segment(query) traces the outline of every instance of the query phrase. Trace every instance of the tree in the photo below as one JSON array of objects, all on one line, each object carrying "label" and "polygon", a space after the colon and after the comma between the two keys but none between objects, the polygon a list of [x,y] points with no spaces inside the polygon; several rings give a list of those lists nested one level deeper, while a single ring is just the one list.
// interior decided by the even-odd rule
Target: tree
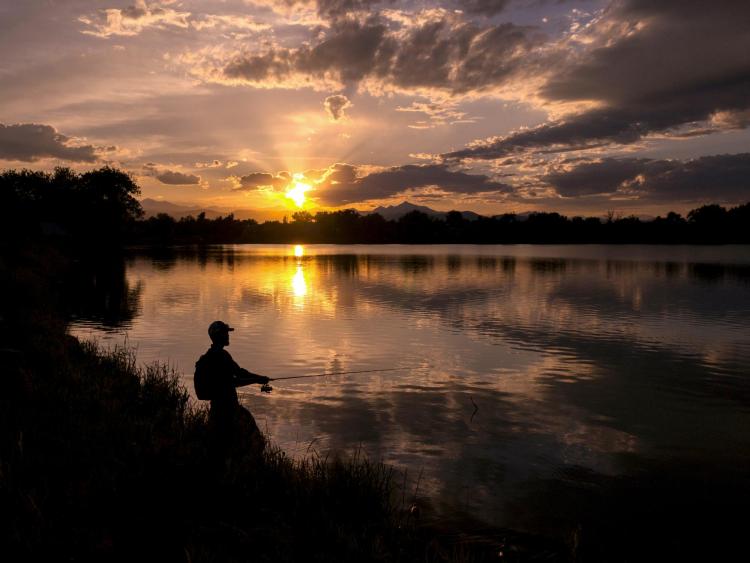
[{"label": "tree", "polygon": [[143,216],[142,207],[136,197],[140,192],[140,188],[127,173],[111,167],[106,167],[80,174],[68,168],[58,166],[53,173],[26,171],[7,171],[0,175],[0,198],[14,218],[17,232],[22,225],[25,233],[44,232],[44,224],[52,224],[55,232],[64,232],[73,237],[77,243],[96,246],[121,241],[136,219]]},{"label": "tree", "polygon": [[314,221],[313,215],[307,211],[300,211],[292,214],[293,222],[298,223],[310,223]]}]

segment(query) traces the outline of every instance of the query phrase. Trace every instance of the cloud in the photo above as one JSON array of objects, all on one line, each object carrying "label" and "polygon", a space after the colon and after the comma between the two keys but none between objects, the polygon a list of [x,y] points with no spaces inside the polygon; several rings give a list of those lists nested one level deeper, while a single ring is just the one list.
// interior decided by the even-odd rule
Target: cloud
[{"label": "cloud", "polygon": [[217,159],[206,162],[195,162],[194,165],[197,168],[217,168],[223,166],[223,162]]},{"label": "cloud", "polygon": [[568,115],[535,128],[522,130],[506,136],[491,138],[445,155],[449,158],[495,159],[520,151],[585,147],[595,144],[630,144],[657,133],[678,136],[701,134],[748,125],[747,112],[750,106],[750,37],[746,29],[750,21],[750,3],[737,0],[721,0],[707,9],[705,3],[696,0],[651,2],[644,0],[623,0],[611,3],[602,16],[594,20],[582,31],[573,33],[556,48],[556,55],[550,56],[539,93],[541,99],[554,104],[582,104],[594,107],[581,113]]},{"label": "cloud", "polygon": [[396,2],[396,0],[249,0],[250,3],[261,6],[265,6],[277,12],[282,13],[292,11],[296,8],[315,10],[320,17],[327,19],[336,19],[351,14],[369,11],[377,4],[391,4]]},{"label": "cloud", "polygon": [[[377,5],[381,4],[385,5],[396,4],[398,0],[251,0],[251,3],[267,5],[272,8],[291,8],[297,6],[307,6],[314,9],[322,18],[334,19],[353,14],[371,11]],[[442,3],[447,7],[455,8],[473,14],[492,16],[502,12],[509,4],[511,0],[453,0]],[[401,3],[409,5],[406,1]]]},{"label": "cloud", "polygon": [[451,170],[445,164],[403,165],[372,172],[365,175],[360,175],[361,170],[352,165],[339,163],[329,168],[316,186],[316,194],[322,203],[335,206],[356,203],[376,199],[384,199],[394,196],[407,190],[434,187],[450,193],[471,194],[490,192],[505,192],[510,189],[507,185],[491,180],[488,176]]},{"label": "cloud", "polygon": [[374,5],[382,3],[392,3],[396,0],[317,0],[317,4],[318,12],[321,16],[329,18],[338,18],[356,12],[369,11]]},{"label": "cloud", "polygon": [[483,91],[506,84],[513,77],[526,71],[531,51],[543,41],[541,35],[530,27],[506,23],[495,25],[478,25],[464,19],[462,15],[442,10],[434,10],[415,18],[407,25],[376,16],[361,18],[344,17],[334,20],[324,32],[319,31],[311,42],[295,47],[272,43],[259,49],[254,45],[245,51],[219,56],[214,49],[196,53],[186,53],[177,58],[188,66],[193,74],[207,81],[246,85],[262,88],[288,88],[311,87],[319,90],[360,85],[376,93],[385,89],[403,91],[438,91],[450,94],[464,94]]},{"label": "cloud", "polygon": [[557,193],[565,197],[573,197],[600,194],[611,194],[615,192],[624,184],[631,181],[643,171],[650,161],[646,159],[619,159],[609,158],[599,161],[582,163],[566,170],[557,170],[543,176],[542,180],[554,187]]},{"label": "cloud", "polygon": [[239,178],[239,185],[232,191],[247,191],[264,188],[269,188],[275,190],[280,190],[287,186],[291,180],[291,176],[288,172],[284,171],[274,175],[275,174],[257,172],[245,175]]},{"label": "cloud", "polygon": [[465,123],[475,123],[478,119],[475,117],[470,117],[466,112],[460,111],[457,107],[458,103],[454,100],[442,100],[434,102],[413,102],[408,106],[398,106],[395,111],[400,112],[422,113],[427,117],[408,126],[415,129],[427,129],[448,124]]},{"label": "cloud", "polygon": [[72,161],[85,162],[95,162],[98,158],[97,153],[99,149],[91,145],[75,145],[70,138],[57,132],[53,126],[29,123],[23,124],[0,125],[0,159],[25,161],[29,162],[38,160],[42,158],[55,158]]},{"label": "cloud", "polygon": [[244,31],[256,32],[269,31],[272,27],[270,24],[257,22],[252,16],[225,14],[221,15],[213,14],[208,14],[199,19],[191,19],[190,26],[199,31],[206,29],[232,29]]},{"label": "cloud", "polygon": [[171,8],[165,7],[166,2],[161,4],[157,2],[147,4],[145,0],[136,0],[135,4],[122,9],[114,8],[102,10],[93,15],[81,16],[78,20],[91,28],[81,33],[103,38],[114,36],[134,36],[149,28],[165,29],[169,26],[186,29],[189,25],[190,12],[179,12]]},{"label": "cloud", "polygon": [[165,184],[174,185],[195,185],[200,184],[201,180],[200,176],[169,170],[165,170],[155,174],[156,179]]},{"label": "cloud", "polygon": [[324,102],[324,107],[332,120],[337,121],[345,116],[345,110],[353,105],[345,95],[331,95],[326,98]]},{"label": "cloud", "polygon": [[448,153],[443,156],[448,159],[498,159],[520,151],[535,150],[554,148],[562,149],[577,148],[586,148],[605,143],[627,144],[637,141],[664,118],[656,111],[652,111],[648,114],[624,110],[604,109],[586,112],[582,114],[558,120],[533,128],[520,130],[505,136],[496,137],[472,144],[466,148]]},{"label": "cloud", "polygon": [[356,83],[372,72],[375,68],[384,63],[388,47],[386,43],[387,27],[375,16],[363,22],[357,19],[345,19],[337,22],[332,26],[331,33],[312,47],[303,47],[295,52],[294,63],[297,71],[314,76],[331,75],[343,83]]},{"label": "cloud", "polygon": [[707,156],[688,160],[665,160],[630,158],[618,159],[612,158],[578,164],[567,170],[555,171],[544,176],[542,180],[552,185],[559,194],[565,197],[576,197],[596,194],[629,197],[645,200],[696,202],[708,201],[743,202],[750,200],[750,153]]},{"label": "cloud", "polygon": [[612,3],[607,13],[585,37],[592,45],[579,55],[571,57],[568,64],[558,67],[543,89],[543,95],[550,99],[563,100],[596,100],[617,106],[654,103],[662,104],[685,97],[698,101],[718,95],[730,104],[738,93],[735,88],[747,80],[750,69],[746,55],[750,42],[746,31],[750,16],[750,5],[742,0],[718,0],[707,10],[705,3],[694,0],[653,2],[644,0],[628,0]]},{"label": "cloud", "polygon": [[493,16],[503,11],[507,7],[511,0],[461,0],[455,3],[461,8],[470,13]]}]

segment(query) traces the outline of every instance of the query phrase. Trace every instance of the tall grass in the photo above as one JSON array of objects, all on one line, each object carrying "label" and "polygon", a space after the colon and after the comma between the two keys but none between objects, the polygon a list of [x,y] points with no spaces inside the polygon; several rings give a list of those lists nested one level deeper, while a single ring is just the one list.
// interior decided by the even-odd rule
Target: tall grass
[{"label": "tall grass", "polygon": [[10,512],[6,539],[23,558],[62,559],[131,557],[199,561],[398,560],[397,545],[407,539],[399,527],[400,515],[393,502],[391,469],[360,456],[328,459],[315,456],[295,461],[273,446],[260,452],[247,449],[218,464],[211,458],[206,409],[192,405],[176,374],[160,364],[139,368],[131,351],[123,349],[106,350],[68,338],[65,352],[51,372],[31,374],[32,389],[24,415],[22,444],[17,442],[11,455],[2,457],[3,495]]},{"label": "tall grass", "polygon": [[398,491],[394,470],[355,451],[350,456],[291,458],[276,447],[238,447],[227,459],[215,459],[207,409],[193,404],[174,371],[163,365],[138,366],[132,349],[105,350],[67,335],[56,288],[65,274],[66,258],[48,247],[0,254],[0,367],[0,547],[4,561],[187,561],[191,562],[440,561],[499,560],[494,545],[475,547],[459,538],[443,541],[435,529],[419,526],[406,505],[411,496]]}]

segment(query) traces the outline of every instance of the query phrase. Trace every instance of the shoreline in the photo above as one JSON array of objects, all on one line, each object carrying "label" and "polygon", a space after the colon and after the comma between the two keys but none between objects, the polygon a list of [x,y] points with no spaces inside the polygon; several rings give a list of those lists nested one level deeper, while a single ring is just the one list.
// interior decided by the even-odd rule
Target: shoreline
[{"label": "shoreline", "polygon": [[70,261],[52,249],[45,256],[37,249],[30,254],[20,253],[0,268],[6,292],[15,291],[18,301],[2,315],[3,334],[8,337],[2,358],[9,371],[5,384],[11,390],[4,402],[1,496],[7,511],[4,544],[26,559],[65,558],[110,559],[156,557],[171,561],[237,560],[312,561],[444,561],[487,560],[503,545],[509,561],[523,561],[535,553],[557,553],[566,548],[548,540],[509,531],[496,531],[479,539],[463,532],[421,525],[411,508],[399,503],[393,469],[357,456],[293,460],[273,445],[258,457],[244,453],[228,462],[218,475],[207,472],[207,408],[191,405],[188,391],[179,384],[178,375],[163,364],[137,368],[132,351],[117,349],[107,352],[67,334],[67,324],[56,311],[56,286]]}]

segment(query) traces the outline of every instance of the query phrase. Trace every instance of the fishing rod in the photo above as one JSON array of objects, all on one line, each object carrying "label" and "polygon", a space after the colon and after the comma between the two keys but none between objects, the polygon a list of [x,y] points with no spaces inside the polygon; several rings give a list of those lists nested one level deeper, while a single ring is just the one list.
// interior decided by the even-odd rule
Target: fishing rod
[{"label": "fishing rod", "polygon": [[412,369],[405,367],[399,368],[388,368],[382,369],[362,370],[354,371],[332,372],[308,375],[294,376],[275,378],[269,378],[273,381],[287,380],[305,378],[321,377],[333,375],[358,374],[365,373],[369,373],[393,371]]},{"label": "fishing rod", "polygon": [[[342,375],[359,374],[396,371],[410,369],[409,367],[402,367],[400,368],[390,368],[366,370],[347,371],[339,372],[331,372],[316,374],[296,376],[291,376],[275,378],[270,378],[270,381],[276,381],[309,378],[313,378],[337,375]],[[264,384],[261,388],[262,392],[270,393],[272,389],[270,385]]]}]

